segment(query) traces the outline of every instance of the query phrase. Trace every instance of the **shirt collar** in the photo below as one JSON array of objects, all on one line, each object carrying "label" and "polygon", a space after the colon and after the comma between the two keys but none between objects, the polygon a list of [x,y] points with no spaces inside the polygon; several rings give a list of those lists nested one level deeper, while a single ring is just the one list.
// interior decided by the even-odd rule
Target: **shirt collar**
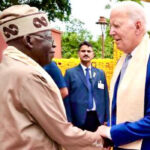
[{"label": "shirt collar", "polygon": [[[81,66],[84,71],[87,67],[82,64],[81,65]],[[91,70],[91,64],[88,68]]]}]

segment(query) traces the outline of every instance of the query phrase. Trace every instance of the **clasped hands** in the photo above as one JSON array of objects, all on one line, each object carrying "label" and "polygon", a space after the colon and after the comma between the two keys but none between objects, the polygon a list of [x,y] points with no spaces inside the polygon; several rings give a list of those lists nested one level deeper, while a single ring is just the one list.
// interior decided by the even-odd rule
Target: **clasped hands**
[{"label": "clasped hands", "polygon": [[112,145],[113,147],[113,142],[109,139],[111,139],[110,134],[110,127],[104,125],[100,125],[102,126],[99,126],[96,132],[100,137],[101,140],[99,140],[99,145],[98,142],[96,144],[102,147],[106,148],[106,150],[109,150]]}]

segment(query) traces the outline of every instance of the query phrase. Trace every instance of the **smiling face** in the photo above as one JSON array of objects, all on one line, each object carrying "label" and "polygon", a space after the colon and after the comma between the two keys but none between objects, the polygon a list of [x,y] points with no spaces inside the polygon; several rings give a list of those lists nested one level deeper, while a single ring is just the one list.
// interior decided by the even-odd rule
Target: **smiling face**
[{"label": "smiling face", "polygon": [[136,47],[137,43],[136,41],[137,37],[137,22],[136,22],[132,19],[129,16],[125,11],[126,10],[114,10],[111,12],[110,21],[110,35],[113,36],[114,39],[116,43],[118,48],[126,53],[129,53]]},{"label": "smiling face", "polygon": [[35,60],[42,66],[43,66],[51,62],[51,61],[54,56],[55,52],[54,48],[56,47],[50,31],[42,31],[44,32],[40,32],[35,34],[30,35],[33,41],[32,42],[33,46],[31,52],[32,52],[32,56],[34,59]]}]

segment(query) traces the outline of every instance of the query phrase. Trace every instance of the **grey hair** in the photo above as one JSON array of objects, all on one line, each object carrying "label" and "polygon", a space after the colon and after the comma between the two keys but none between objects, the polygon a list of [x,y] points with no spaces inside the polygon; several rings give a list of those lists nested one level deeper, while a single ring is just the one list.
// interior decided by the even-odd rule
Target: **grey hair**
[{"label": "grey hair", "polygon": [[143,6],[142,6],[136,2],[132,1],[122,1],[124,2],[119,2],[115,4],[112,8],[112,12],[114,10],[121,9],[121,10],[126,12],[130,19],[136,22],[136,21],[140,21],[142,23],[144,31],[146,32],[147,28],[147,23],[145,11]]}]

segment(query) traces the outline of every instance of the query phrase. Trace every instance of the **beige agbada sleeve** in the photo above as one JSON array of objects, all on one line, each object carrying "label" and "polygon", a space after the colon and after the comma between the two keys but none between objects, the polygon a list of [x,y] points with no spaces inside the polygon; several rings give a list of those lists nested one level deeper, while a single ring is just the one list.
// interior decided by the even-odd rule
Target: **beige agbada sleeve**
[{"label": "beige agbada sleeve", "polygon": [[[52,84],[50,85],[41,80],[41,76],[37,76],[35,77],[30,77],[24,80],[22,87],[20,90],[20,94],[23,106],[25,107],[25,109],[29,111],[32,116],[34,116],[35,120],[34,121],[38,123],[42,127],[49,138],[55,141],[59,144],[63,146],[67,150],[81,150],[85,148],[87,150],[92,150],[101,149],[94,146],[92,146],[96,139],[95,138],[91,132],[87,131],[83,131],[76,127],[72,126],[72,124],[67,122],[66,115],[64,109],[64,108],[61,104],[62,99],[60,99],[58,95],[59,91],[55,88],[52,81]],[[32,92],[27,92],[30,91]]]},{"label": "beige agbada sleeve", "polygon": [[[29,59],[28,63],[26,62],[28,61],[23,61],[25,56],[12,47],[8,47],[8,51],[5,51],[5,55],[12,56],[13,59],[18,59],[16,60],[21,61],[24,63],[28,64],[29,63],[36,68],[37,71],[29,73],[28,73],[22,77],[21,82],[21,86],[19,89],[19,98],[21,101],[22,106],[28,113],[25,115],[29,115],[28,116],[32,122],[38,125],[39,124],[38,128],[41,127],[41,128],[45,133],[47,137],[51,143],[58,143],[58,148],[61,144],[65,149],[66,150],[101,150],[101,148],[100,147],[96,147],[94,143],[96,142],[96,135],[89,131],[84,131],[74,126],[70,123],[67,120],[67,119],[64,106],[61,97],[59,90],[54,82],[51,78],[50,76],[48,80],[46,78],[47,74],[45,74],[46,72],[37,66],[35,62]],[[30,134],[34,134],[34,130],[29,133]],[[55,147],[55,148],[50,150],[57,150],[59,149]],[[14,52],[14,58],[12,53],[12,55],[11,54],[11,50],[13,54]],[[44,71],[44,75],[42,72],[40,71]]]}]

